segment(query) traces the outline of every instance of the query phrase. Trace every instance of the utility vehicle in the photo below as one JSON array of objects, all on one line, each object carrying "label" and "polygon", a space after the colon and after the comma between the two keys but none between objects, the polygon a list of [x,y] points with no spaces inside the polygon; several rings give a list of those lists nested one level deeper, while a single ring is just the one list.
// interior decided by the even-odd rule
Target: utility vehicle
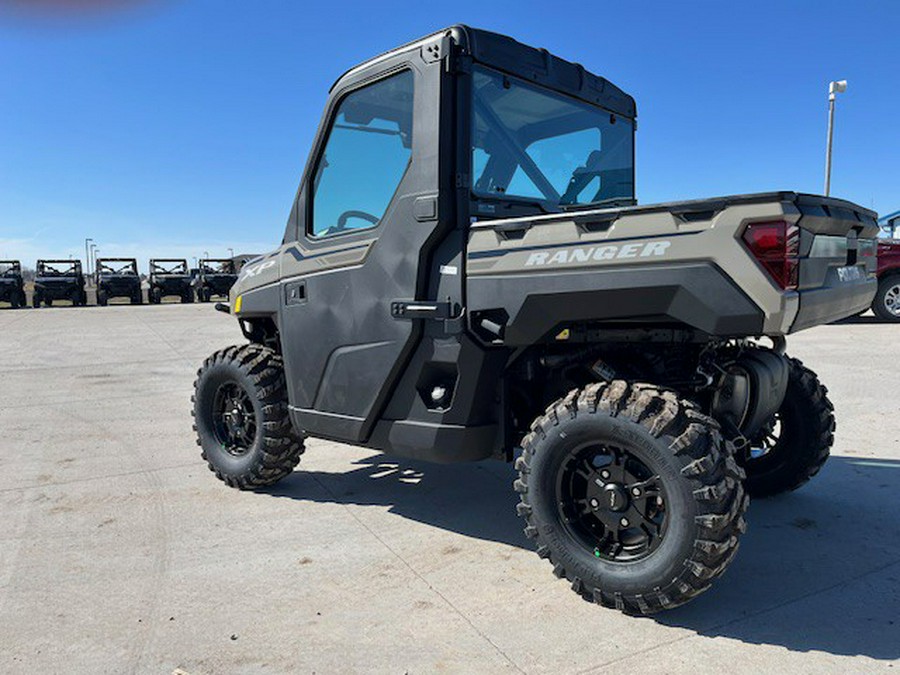
[{"label": "utility vehicle", "polygon": [[96,260],[95,280],[97,291],[97,305],[106,306],[111,298],[124,297],[129,299],[132,305],[143,304],[142,282],[138,271],[136,258],[105,258]]},{"label": "utility vehicle", "polygon": [[176,296],[180,298],[182,303],[192,303],[194,299],[194,292],[192,284],[192,277],[185,259],[150,259],[150,266],[148,299],[150,303],[160,304],[164,296]]},{"label": "utility vehicle", "polygon": [[8,302],[13,309],[27,306],[27,302],[20,261],[14,260],[0,260],[0,301]]},{"label": "utility vehicle", "polygon": [[70,300],[73,306],[84,306],[87,302],[84,277],[81,260],[38,260],[36,266],[34,288],[32,302],[34,308],[39,308],[42,303],[49,308],[57,300]]},{"label": "utility vehicle", "polygon": [[281,247],[245,266],[225,309],[237,318],[248,343],[219,350],[204,362],[195,384],[193,414],[202,455],[221,481],[241,489],[262,488],[292,473],[309,435],[443,463],[492,458],[515,462],[519,513],[538,552],[583,598],[630,612],[650,613],[682,604],[707,588],[735,557],[750,493],[766,496],[796,488],[818,472],[828,456],[836,424],[826,390],[811,370],[785,354],[785,335],[859,312],[874,295],[876,214],[846,201],[785,191],[642,206],[634,202],[635,101],[612,83],[560,58],[497,34],[457,26],[388,52],[345,73],[334,86],[289,218]]},{"label": "utility vehicle", "polygon": [[201,259],[199,263],[198,274],[194,281],[199,302],[209,302],[214,296],[227,297],[232,286],[238,277],[233,259]]}]

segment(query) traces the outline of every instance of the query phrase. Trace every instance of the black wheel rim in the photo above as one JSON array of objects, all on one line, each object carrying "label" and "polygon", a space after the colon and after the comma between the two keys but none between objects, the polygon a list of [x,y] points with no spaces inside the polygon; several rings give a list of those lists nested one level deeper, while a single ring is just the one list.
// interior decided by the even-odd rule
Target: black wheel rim
[{"label": "black wheel rim", "polygon": [[558,475],[557,490],[559,516],[569,534],[597,558],[615,562],[631,562],[645,558],[654,552],[662,542],[666,528],[666,492],[659,475],[653,472],[642,459],[626,448],[611,444],[592,444],[573,450],[565,460]]},{"label": "black wheel rim", "polygon": [[756,434],[750,438],[750,449],[745,464],[749,476],[760,476],[777,470],[791,460],[793,454],[792,449],[800,447],[804,443],[802,413],[789,391],[778,412],[764,424]]},{"label": "black wheel rim", "polygon": [[242,456],[248,453],[254,442],[257,430],[256,417],[251,398],[245,389],[236,382],[226,382],[219,386],[216,392],[213,403],[213,431],[216,439],[221,445],[225,451],[234,456]]},{"label": "black wheel rim", "polygon": [[761,462],[764,458],[772,459],[775,455],[779,446],[780,441],[784,432],[784,427],[782,421],[782,412],[779,411],[767,422],[762,426],[756,435],[750,441],[749,462]]}]

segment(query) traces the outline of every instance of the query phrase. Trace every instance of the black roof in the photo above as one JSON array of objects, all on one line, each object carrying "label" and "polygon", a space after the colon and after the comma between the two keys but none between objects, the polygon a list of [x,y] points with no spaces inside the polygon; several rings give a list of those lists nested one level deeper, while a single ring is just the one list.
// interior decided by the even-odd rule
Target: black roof
[{"label": "black roof", "polygon": [[462,55],[499,70],[557,90],[630,118],[636,117],[636,106],[633,98],[604,78],[587,71],[582,65],[568,61],[553,55],[545,49],[531,47],[502,34],[462,25],[455,25],[391,50],[364,62],[344,73],[332,86],[332,90],[345,78],[360,70],[397,54],[421,47],[423,43],[445,37],[450,38]]}]

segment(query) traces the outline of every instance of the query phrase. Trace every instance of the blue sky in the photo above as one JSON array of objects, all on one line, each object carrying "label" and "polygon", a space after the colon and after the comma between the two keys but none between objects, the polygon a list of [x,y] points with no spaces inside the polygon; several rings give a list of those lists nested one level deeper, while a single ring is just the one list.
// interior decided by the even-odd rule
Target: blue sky
[{"label": "blue sky", "polygon": [[136,7],[81,15],[25,12],[0,4],[0,256],[21,257],[29,266],[37,256],[84,256],[84,237],[95,238],[103,254],[138,255],[142,268],[150,255],[225,255],[229,246],[240,251],[264,251],[278,243],[331,82],[350,66],[398,44],[458,21],[498,31],[585,65],[631,93],[638,102],[637,189],[640,203],[779,189],[822,192],[828,81],[849,79],[849,90],[838,99],[832,193],[885,213],[900,208],[900,2],[531,2],[377,2],[301,3],[290,0],[148,0]]}]

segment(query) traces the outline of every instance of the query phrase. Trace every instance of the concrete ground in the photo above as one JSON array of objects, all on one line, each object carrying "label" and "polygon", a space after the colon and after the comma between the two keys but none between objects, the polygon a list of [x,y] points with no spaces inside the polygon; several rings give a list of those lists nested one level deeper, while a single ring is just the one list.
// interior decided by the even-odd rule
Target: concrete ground
[{"label": "concrete ground", "polygon": [[343,673],[520,672],[535,673],[858,672],[900,671],[900,400],[893,354],[900,328],[867,320],[817,328],[789,340],[789,353],[802,358],[827,382],[839,417],[835,455],[817,479],[796,493],[750,505],[748,532],[735,563],[712,590],[685,607],[653,618],[632,618],[582,602],[530,549],[514,511],[511,468],[499,463],[435,466],[392,459],[364,450],[313,439],[298,471],[268,492],[243,494],[219,483],[202,463],[191,431],[189,403],[194,372],[208,352],[242,340],[234,320],[205,305],[0,311],[0,672],[6,673]]}]

